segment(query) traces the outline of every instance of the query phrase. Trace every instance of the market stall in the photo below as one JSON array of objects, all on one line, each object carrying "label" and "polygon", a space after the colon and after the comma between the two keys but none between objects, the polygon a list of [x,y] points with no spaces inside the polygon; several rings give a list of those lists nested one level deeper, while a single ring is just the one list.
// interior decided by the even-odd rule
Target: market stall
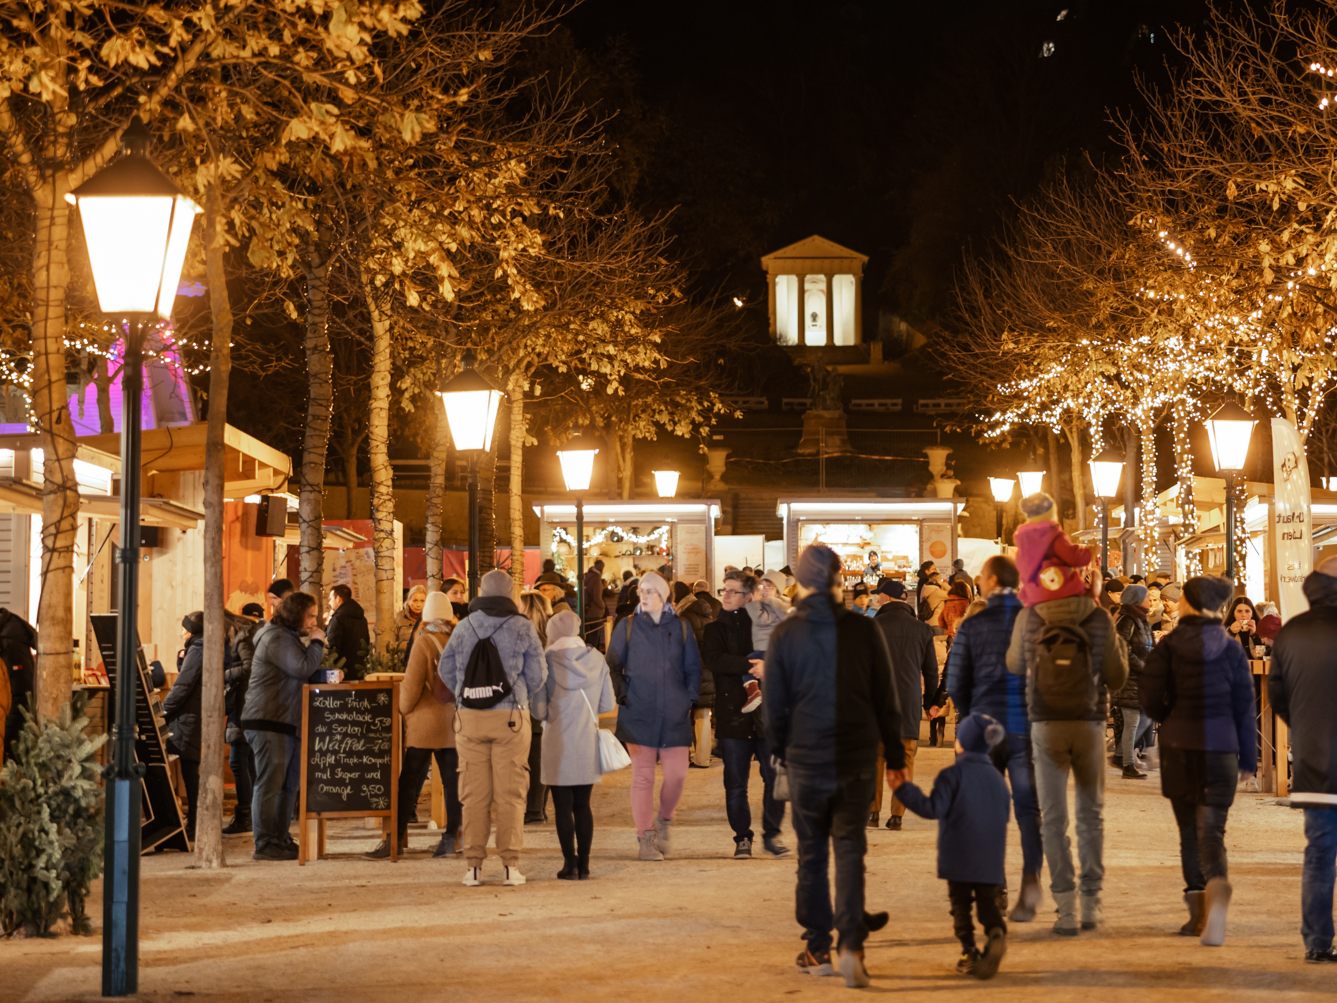
[{"label": "market stall", "polygon": [[[620,580],[625,570],[637,574],[670,565],[676,578],[689,582],[710,577],[713,565],[714,527],[721,511],[717,500],[629,500],[621,501],[589,501],[583,505],[585,565],[588,569],[597,558],[604,561],[603,578],[612,581]],[[555,561],[559,570],[574,579],[576,563],[576,508],[571,501],[537,502],[533,508],[541,522],[541,544],[545,554]]]},{"label": "market stall", "polygon": [[959,499],[849,497],[780,499],[776,510],[784,525],[785,554],[792,567],[800,550],[813,543],[823,543],[841,556],[847,588],[861,579],[874,585],[880,575],[905,581],[913,588],[915,573],[922,562],[932,560],[945,570],[957,556],[957,519],[966,502]]}]

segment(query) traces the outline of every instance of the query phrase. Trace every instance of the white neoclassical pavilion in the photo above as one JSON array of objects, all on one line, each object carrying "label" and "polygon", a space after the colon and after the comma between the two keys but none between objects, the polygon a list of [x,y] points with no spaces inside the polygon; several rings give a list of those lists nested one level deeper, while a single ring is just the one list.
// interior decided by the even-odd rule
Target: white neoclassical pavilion
[{"label": "white neoclassical pavilion", "polygon": [[769,311],[771,332],[777,343],[783,346],[820,348],[854,346],[862,343],[861,284],[867,257],[818,235],[814,235],[763,257],[761,263],[767,274]]}]

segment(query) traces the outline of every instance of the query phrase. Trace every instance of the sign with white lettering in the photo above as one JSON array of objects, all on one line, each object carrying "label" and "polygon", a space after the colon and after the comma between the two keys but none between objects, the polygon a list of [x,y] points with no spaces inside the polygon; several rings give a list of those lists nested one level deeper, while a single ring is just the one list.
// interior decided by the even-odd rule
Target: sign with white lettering
[{"label": "sign with white lettering", "polygon": [[1301,586],[1313,568],[1313,554],[1310,483],[1304,446],[1295,427],[1286,419],[1272,418],[1275,499],[1271,511],[1279,612],[1283,622],[1309,608]]},{"label": "sign with white lettering", "polygon": [[[358,683],[307,685],[303,689],[300,809],[302,823],[301,860],[308,859],[306,818],[342,817],[384,817],[394,840],[400,748],[396,682],[368,682]],[[397,857],[397,845],[392,847],[392,859]]]}]

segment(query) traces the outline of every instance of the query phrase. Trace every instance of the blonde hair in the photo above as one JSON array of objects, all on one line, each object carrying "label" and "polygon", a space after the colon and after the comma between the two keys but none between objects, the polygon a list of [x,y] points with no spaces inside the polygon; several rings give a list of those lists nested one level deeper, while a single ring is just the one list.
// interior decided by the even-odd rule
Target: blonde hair
[{"label": "blonde hair", "polygon": [[542,642],[546,645],[546,625],[553,615],[552,607],[548,598],[538,591],[527,590],[520,593],[519,610],[533,624]]}]

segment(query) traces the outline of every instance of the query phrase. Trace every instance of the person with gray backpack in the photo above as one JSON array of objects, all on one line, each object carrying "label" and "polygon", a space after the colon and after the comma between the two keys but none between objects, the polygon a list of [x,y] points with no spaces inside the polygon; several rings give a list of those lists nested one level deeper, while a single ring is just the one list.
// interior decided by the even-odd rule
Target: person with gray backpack
[{"label": "person with gray backpack", "polygon": [[[1006,660],[1009,673],[1025,676],[1037,792],[1040,805],[1042,842],[1058,916],[1053,930],[1061,936],[1076,936],[1080,930],[1096,930],[1100,921],[1100,897],[1103,879],[1103,812],[1105,736],[1109,692],[1121,689],[1128,675],[1128,652],[1108,613],[1097,604],[1099,577],[1089,568],[1086,573],[1088,593],[1044,601],[1022,609],[1015,620]],[[1067,785],[1070,772],[1076,785],[1076,827],[1080,865],[1080,927],[1077,912],[1078,889],[1068,835]]]},{"label": "person with gray backpack", "polygon": [[444,685],[456,698],[456,743],[460,762],[461,842],[467,868],[462,883],[470,888],[482,884],[481,873],[494,811],[496,819],[496,845],[505,869],[504,885],[521,886],[527,880],[519,868],[519,856],[523,843],[523,818],[529,779],[530,717],[543,719],[546,712],[546,662],[536,627],[519,611],[512,597],[512,580],[506,572],[494,569],[482,577],[480,596],[469,603],[469,613],[454,629],[441,655],[437,671]]}]

